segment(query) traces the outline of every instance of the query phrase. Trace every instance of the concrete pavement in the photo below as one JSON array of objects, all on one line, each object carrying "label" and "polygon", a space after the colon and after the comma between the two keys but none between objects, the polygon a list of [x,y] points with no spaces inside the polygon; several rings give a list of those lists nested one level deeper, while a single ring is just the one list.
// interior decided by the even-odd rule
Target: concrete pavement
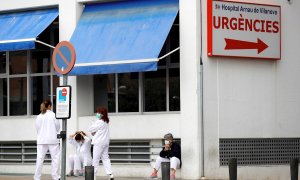
[{"label": "concrete pavement", "polygon": [[[10,174],[2,175],[0,173],[0,180],[33,180],[33,175],[28,175]],[[143,177],[139,177],[131,178],[133,177],[128,178],[120,177],[115,177],[115,180],[147,180],[148,178]],[[85,178],[83,177],[67,177],[66,180],[85,180]],[[42,180],[52,180],[51,176],[49,175],[43,175],[41,179]],[[103,177],[97,176],[97,180],[108,180],[108,177]],[[181,179],[176,179],[179,180]]]},{"label": "concrete pavement", "polygon": [[[33,175],[20,175],[14,174],[10,175],[1,175],[0,173],[0,180],[33,180]],[[116,177],[115,180],[145,180],[148,178],[128,178]],[[67,177],[66,180],[85,180],[85,178],[83,177]],[[42,180],[52,180],[51,176],[49,175],[43,175],[41,179]],[[97,177],[97,180],[108,180],[108,177]]]}]

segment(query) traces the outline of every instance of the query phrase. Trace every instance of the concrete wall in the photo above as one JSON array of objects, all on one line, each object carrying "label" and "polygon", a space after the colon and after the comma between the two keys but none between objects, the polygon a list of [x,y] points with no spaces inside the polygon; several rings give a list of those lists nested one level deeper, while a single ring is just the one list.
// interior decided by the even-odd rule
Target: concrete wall
[{"label": "concrete wall", "polygon": [[[300,85],[299,81],[300,71],[299,55],[300,57],[299,45],[300,35],[299,37],[300,25],[296,19],[300,14],[300,2],[292,0],[290,5],[287,1],[277,0],[268,0],[264,1],[254,0],[250,1],[245,2],[273,4],[281,6],[282,20],[282,59],[277,61],[252,59],[215,57],[211,58],[207,58],[207,44],[206,1],[203,1],[202,14],[203,12],[203,48],[204,82],[204,113],[205,135],[205,177],[220,179],[228,177],[228,169],[224,167],[219,166],[219,150],[218,142],[219,138],[266,138],[289,137],[300,137],[299,127]],[[238,170],[238,179],[289,179],[289,170],[288,166],[257,166],[255,167],[240,167]]]},{"label": "concrete wall", "polygon": [[[160,139],[168,132],[172,132],[175,138],[180,138],[182,132],[180,129],[180,114],[151,114],[147,115],[110,115],[110,135],[111,139],[116,139],[120,140],[125,139],[131,139],[133,140],[138,139]],[[94,116],[86,116],[84,117],[80,117],[78,121],[79,123],[78,129],[87,130],[91,123],[95,118]]]}]

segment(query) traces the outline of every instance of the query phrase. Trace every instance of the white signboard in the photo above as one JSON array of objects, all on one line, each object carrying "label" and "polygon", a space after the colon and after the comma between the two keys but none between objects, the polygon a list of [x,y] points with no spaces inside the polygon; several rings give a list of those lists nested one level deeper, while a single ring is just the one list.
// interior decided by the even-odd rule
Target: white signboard
[{"label": "white signboard", "polygon": [[270,59],[281,59],[281,10],[280,6],[272,5],[255,4],[238,2],[233,2],[218,0],[208,0],[208,56],[219,56],[242,57]]},{"label": "white signboard", "polygon": [[59,119],[69,119],[71,115],[71,86],[58,86],[56,90],[56,118]]}]

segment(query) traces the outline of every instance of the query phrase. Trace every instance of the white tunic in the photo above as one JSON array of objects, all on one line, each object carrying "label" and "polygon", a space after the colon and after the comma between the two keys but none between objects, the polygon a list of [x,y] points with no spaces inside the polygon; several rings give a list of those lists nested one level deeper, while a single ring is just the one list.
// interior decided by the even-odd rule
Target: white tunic
[{"label": "white tunic", "polygon": [[42,114],[42,113],[38,115],[36,121],[37,139],[37,144],[57,144],[59,143],[59,139],[57,139],[57,134],[59,133],[60,125],[59,121],[55,118],[55,114],[52,111],[48,110],[47,111],[45,114]]},{"label": "white tunic", "polygon": [[91,156],[91,139],[89,137],[85,136],[84,138],[85,140],[83,144],[78,143],[74,138],[69,137],[68,139],[69,143],[73,145],[76,149],[76,154],[84,154],[90,156]]},{"label": "white tunic", "polygon": [[89,131],[92,133],[96,132],[95,133],[92,139],[92,144],[95,145],[109,145],[109,127],[108,123],[107,123],[101,119],[102,120],[95,120],[91,126],[90,125]]}]

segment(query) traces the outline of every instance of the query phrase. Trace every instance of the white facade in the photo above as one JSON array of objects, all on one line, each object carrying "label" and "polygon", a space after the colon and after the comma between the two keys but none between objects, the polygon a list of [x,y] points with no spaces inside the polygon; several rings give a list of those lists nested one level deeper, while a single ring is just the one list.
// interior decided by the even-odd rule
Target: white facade
[{"label": "white facade", "polygon": [[[166,132],[172,132],[175,137],[181,139],[183,165],[178,175],[183,179],[200,179],[203,175],[209,179],[228,179],[228,167],[219,165],[219,138],[280,138],[299,137],[300,97],[300,85],[299,81],[300,73],[300,51],[298,43],[300,42],[300,26],[298,22],[300,2],[295,0],[288,1],[284,0],[268,0],[262,2],[258,0],[248,0],[244,2],[274,4],[281,6],[282,20],[282,53],[281,60],[264,60],[237,58],[207,57],[207,0],[179,0],[180,16],[180,75],[181,109],[180,113],[159,113],[110,115],[111,139],[149,139],[154,141],[161,139]],[[0,11],[12,11],[22,9],[50,6],[59,6],[59,25],[60,41],[69,40],[75,28],[83,9],[83,3],[92,1],[49,0],[31,1],[12,0],[0,3]],[[69,77],[68,82],[73,87],[72,108],[72,116],[68,123],[68,134],[78,129],[86,130],[93,116],[93,81],[90,76],[84,77]],[[19,141],[36,140],[36,135],[34,127],[35,117],[7,117],[1,116],[0,120],[1,134],[0,141]],[[238,168],[238,179],[290,179],[289,165],[275,165],[273,166],[243,166]],[[138,176],[147,177],[152,169],[150,165],[113,165],[115,176],[132,177]],[[0,165],[0,173],[33,173],[35,165]],[[201,156],[201,143],[204,143],[204,157]],[[50,173],[50,166],[45,166],[44,173]],[[201,70],[200,63],[201,55],[203,63],[203,71]],[[204,136],[204,142],[200,142],[202,132]],[[97,175],[104,175],[103,168]],[[67,155],[73,151],[67,148]],[[200,85],[203,80],[203,87]]]}]

